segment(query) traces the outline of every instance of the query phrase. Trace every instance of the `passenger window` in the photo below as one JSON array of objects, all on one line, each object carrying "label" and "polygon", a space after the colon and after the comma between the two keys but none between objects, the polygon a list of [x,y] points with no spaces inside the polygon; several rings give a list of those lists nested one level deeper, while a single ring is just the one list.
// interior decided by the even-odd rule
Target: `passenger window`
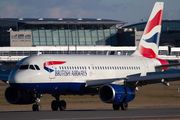
[{"label": "passenger window", "polygon": [[30,64],[29,69],[35,70],[34,66],[32,64],[31,66]]},{"label": "passenger window", "polygon": [[21,70],[26,69],[28,69],[28,66],[30,65],[21,65],[19,69]]},{"label": "passenger window", "polygon": [[40,70],[39,66],[38,65],[34,65],[36,69],[36,70]]}]

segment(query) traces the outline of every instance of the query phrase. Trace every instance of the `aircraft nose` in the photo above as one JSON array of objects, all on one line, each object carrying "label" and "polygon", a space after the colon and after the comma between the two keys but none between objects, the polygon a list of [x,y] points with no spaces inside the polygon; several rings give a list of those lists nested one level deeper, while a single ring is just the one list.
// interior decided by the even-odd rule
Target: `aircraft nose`
[{"label": "aircraft nose", "polygon": [[18,83],[19,78],[20,80],[19,74],[16,70],[12,70],[12,71],[9,76],[8,79],[10,85],[16,83]]},{"label": "aircraft nose", "polygon": [[12,70],[8,78],[9,84],[14,83],[14,76],[15,72],[16,71]]}]

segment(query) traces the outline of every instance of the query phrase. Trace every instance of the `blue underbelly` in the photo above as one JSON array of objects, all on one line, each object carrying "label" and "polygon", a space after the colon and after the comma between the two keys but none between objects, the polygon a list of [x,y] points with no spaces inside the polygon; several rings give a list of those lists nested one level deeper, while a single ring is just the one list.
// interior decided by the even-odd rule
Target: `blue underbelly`
[{"label": "blue underbelly", "polygon": [[33,92],[48,93],[64,92],[76,92],[80,90],[80,88],[84,86],[86,84],[84,83],[11,83],[10,85],[15,88],[21,90],[23,90]]}]

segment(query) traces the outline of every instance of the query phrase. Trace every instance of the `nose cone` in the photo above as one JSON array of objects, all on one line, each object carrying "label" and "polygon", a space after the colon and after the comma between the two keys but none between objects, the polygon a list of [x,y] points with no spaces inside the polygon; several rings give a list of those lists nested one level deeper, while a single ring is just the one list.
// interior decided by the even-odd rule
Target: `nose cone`
[{"label": "nose cone", "polygon": [[12,86],[16,85],[20,83],[22,83],[22,81],[24,77],[24,76],[20,71],[16,70],[12,70],[12,71],[9,76],[8,80],[10,85]]},{"label": "nose cone", "polygon": [[14,70],[12,70],[8,78],[9,84],[15,83],[14,74],[15,76],[16,71]]}]

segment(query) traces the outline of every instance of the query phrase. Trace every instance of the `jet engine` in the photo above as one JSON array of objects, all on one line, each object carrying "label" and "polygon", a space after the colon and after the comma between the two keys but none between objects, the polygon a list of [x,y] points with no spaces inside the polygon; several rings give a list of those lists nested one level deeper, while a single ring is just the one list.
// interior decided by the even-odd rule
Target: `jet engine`
[{"label": "jet engine", "polygon": [[102,86],[99,90],[99,96],[102,101],[106,103],[126,103],[132,101],[135,97],[135,91],[124,85],[124,86],[119,85],[115,84],[110,84]]},{"label": "jet engine", "polygon": [[5,90],[5,97],[8,102],[12,104],[30,104],[35,102],[35,99],[34,94],[29,93],[25,93],[17,90],[10,86]]}]

